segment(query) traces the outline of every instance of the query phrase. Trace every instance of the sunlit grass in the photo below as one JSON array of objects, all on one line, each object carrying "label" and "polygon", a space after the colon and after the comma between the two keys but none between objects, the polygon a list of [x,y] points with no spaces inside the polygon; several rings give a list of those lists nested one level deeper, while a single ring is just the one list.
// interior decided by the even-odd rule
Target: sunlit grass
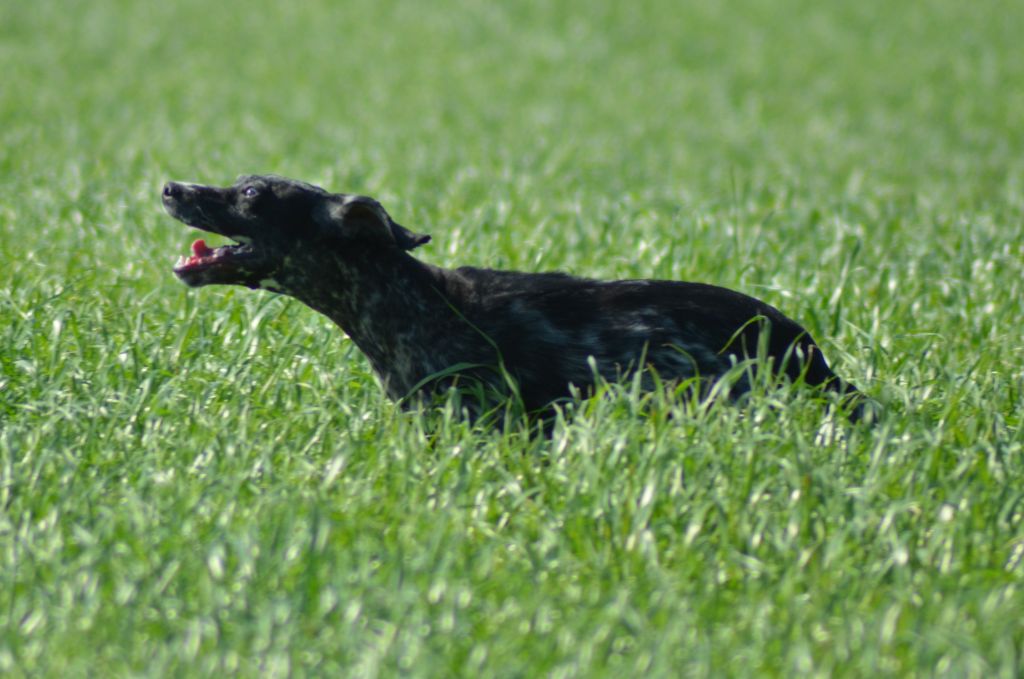
[{"label": "sunlit grass", "polygon": [[[0,673],[7,675],[629,676],[886,675],[1017,676],[1024,656],[1024,437],[1020,429],[1024,383],[1024,129],[1019,124],[1024,82],[1016,5],[988,11],[952,2],[915,7],[871,2],[846,8],[804,2],[672,3],[634,3],[204,3],[21,3],[5,9],[0,31],[0,516]],[[158,187],[168,179],[229,183],[238,174],[267,170],[378,197],[399,222],[435,237],[421,255],[433,263],[708,281],[760,296],[807,325],[837,370],[885,406],[875,427],[853,426],[818,395],[802,388],[764,389],[735,405],[609,384],[599,397],[566,405],[545,438],[518,421],[493,430],[457,418],[455,402],[407,414],[385,399],[367,364],[341,332],[296,302],[239,289],[185,290],[168,271],[193,236],[161,212]]]}]

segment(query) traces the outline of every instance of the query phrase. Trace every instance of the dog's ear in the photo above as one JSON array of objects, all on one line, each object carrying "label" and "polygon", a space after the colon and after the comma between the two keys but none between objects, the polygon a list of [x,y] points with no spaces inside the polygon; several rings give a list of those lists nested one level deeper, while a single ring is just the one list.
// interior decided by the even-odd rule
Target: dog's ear
[{"label": "dog's ear", "polygon": [[405,250],[411,250],[430,241],[431,236],[417,234],[394,222],[378,201],[365,196],[345,195],[337,195],[332,197],[317,209],[315,218],[323,233],[332,238],[359,240],[385,246],[393,246]]}]

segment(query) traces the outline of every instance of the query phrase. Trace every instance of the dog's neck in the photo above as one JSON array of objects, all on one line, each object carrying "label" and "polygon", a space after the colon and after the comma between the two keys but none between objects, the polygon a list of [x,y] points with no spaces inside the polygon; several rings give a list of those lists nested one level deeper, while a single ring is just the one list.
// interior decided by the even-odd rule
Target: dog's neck
[{"label": "dog's neck", "polygon": [[466,350],[479,343],[472,329],[459,318],[459,302],[445,294],[444,270],[421,262],[402,251],[390,250],[367,257],[350,256],[345,253],[294,255],[274,282],[282,293],[288,294],[328,317],[344,330],[368,358],[392,398],[402,399],[429,376],[465,359]]}]

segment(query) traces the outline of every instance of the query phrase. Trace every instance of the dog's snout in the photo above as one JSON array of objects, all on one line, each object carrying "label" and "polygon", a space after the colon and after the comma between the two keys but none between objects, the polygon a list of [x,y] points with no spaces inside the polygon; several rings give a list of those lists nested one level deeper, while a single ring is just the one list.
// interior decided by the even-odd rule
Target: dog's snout
[{"label": "dog's snout", "polygon": [[176,198],[181,196],[183,188],[182,185],[176,182],[167,182],[163,188],[163,196],[167,198]]}]

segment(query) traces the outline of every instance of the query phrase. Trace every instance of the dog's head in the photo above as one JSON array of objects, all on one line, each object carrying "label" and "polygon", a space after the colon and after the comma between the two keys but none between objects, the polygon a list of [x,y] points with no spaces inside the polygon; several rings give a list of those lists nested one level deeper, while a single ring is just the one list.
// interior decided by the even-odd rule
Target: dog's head
[{"label": "dog's head", "polygon": [[298,250],[304,253],[331,251],[365,257],[383,250],[410,250],[429,241],[431,237],[416,234],[395,223],[376,200],[363,196],[330,193],[313,185],[281,177],[248,175],[240,177],[232,186],[222,188],[170,181],[163,188],[163,205],[170,215],[192,227],[231,238],[236,243],[210,250],[201,239],[192,243],[192,256],[180,258],[173,271],[187,285],[195,287],[212,284],[235,284],[278,291],[276,279],[289,262],[303,259],[293,257]]}]

